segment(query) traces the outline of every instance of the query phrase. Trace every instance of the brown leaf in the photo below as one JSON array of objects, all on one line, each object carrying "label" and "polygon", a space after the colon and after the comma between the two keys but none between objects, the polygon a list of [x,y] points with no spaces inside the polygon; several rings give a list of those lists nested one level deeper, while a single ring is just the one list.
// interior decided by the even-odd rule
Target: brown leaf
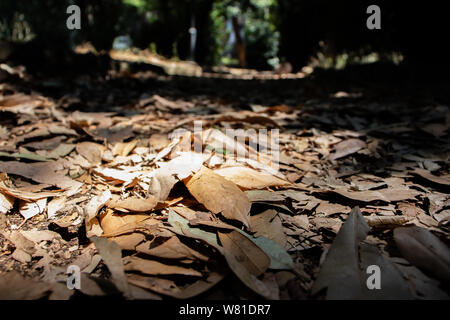
[{"label": "brown leaf", "polygon": [[166,134],[154,134],[150,136],[149,142],[150,146],[152,146],[157,151],[162,149],[168,145],[169,145],[170,141]]},{"label": "brown leaf", "polygon": [[124,258],[124,266],[125,270],[130,271],[138,271],[144,274],[153,275],[184,275],[191,276],[200,277],[203,275],[194,269],[181,267],[176,265],[169,265],[158,262],[153,260],[149,260],[131,256]]},{"label": "brown leaf", "polygon": [[50,283],[40,282],[34,281],[34,280],[22,277],[17,271],[12,271],[7,273],[0,275],[0,300],[36,300],[42,298],[48,294],[51,290],[52,286]]},{"label": "brown leaf", "polygon": [[112,234],[119,230],[131,230],[137,226],[145,223],[147,225],[157,225],[161,223],[160,221],[153,218],[147,215],[141,214],[124,214],[116,213],[111,209],[107,209],[105,214],[100,216],[101,227],[105,232],[104,236],[107,236],[108,234]]},{"label": "brown leaf", "polygon": [[217,232],[224,250],[224,255],[230,268],[243,283],[255,292],[268,299],[274,298],[273,296],[273,292],[260,280],[257,277],[266,271],[270,264],[270,259],[267,254],[249,239],[235,230],[228,233]]},{"label": "brown leaf", "polygon": [[22,200],[21,201],[19,205],[19,213],[27,220],[31,218],[36,215],[43,213],[45,211],[47,204],[47,199],[45,198],[43,199],[38,200],[35,202],[26,202]]},{"label": "brown leaf", "polygon": [[272,175],[268,173],[255,170],[250,168],[244,167],[228,167],[214,170],[214,173],[218,174],[231,181],[238,185],[239,187],[247,189],[263,189],[268,187],[283,186],[287,186],[292,184],[289,181],[281,179]]},{"label": "brown leaf", "polygon": [[120,246],[122,250],[136,250],[136,248],[141,242],[145,241],[145,236],[144,234],[135,232],[135,233],[121,235],[116,237],[112,237],[109,239],[113,241],[116,243]]},{"label": "brown leaf", "polygon": [[329,156],[329,160],[336,160],[342,158],[346,156],[354,153],[362,149],[367,147],[366,143],[363,141],[359,139],[350,139],[340,142],[334,146],[335,153],[330,154]]},{"label": "brown leaf", "polygon": [[96,217],[99,211],[110,199],[112,195],[110,191],[106,189],[101,195],[93,197],[86,206],[85,211],[85,223],[87,235],[88,237],[101,235],[103,232]]},{"label": "brown leaf", "polygon": [[140,198],[132,196],[123,200],[112,198],[112,200],[108,201],[107,206],[114,209],[121,211],[128,212],[137,212],[141,213],[148,212],[154,209],[158,203],[157,199],[151,196],[145,199]]},{"label": "brown leaf", "polygon": [[122,143],[124,142],[119,142],[115,144],[113,150],[112,149],[113,155],[118,155],[126,157],[132,150],[136,147],[138,140],[131,140],[133,141]]},{"label": "brown leaf", "polygon": [[191,259],[193,260],[198,259],[203,261],[207,261],[208,257],[192,249],[186,245],[181,242],[176,236],[170,237],[170,239],[155,247],[150,247],[152,242],[147,242],[143,243],[136,247],[136,251],[149,255],[161,258],[172,259]]},{"label": "brown leaf", "polygon": [[65,207],[67,199],[67,197],[61,197],[59,198],[55,198],[51,200],[48,204],[47,209],[47,215],[48,219],[54,219],[55,216],[57,212]]},{"label": "brown leaf", "polygon": [[413,264],[426,270],[441,280],[449,282],[450,278],[450,249],[434,235],[426,229],[415,226],[407,227],[396,228],[394,231],[394,239],[400,251],[405,258]]},{"label": "brown leaf", "polygon": [[[14,161],[10,161],[6,162],[0,162],[0,171],[8,173],[22,176],[43,184],[53,185],[63,189],[70,189],[67,193],[68,196],[75,194],[79,189],[81,187],[82,183],[73,180],[67,176],[56,172],[58,170],[63,170],[64,168],[62,162],[58,161],[41,163],[25,163]],[[7,188],[1,188],[5,190]]]},{"label": "brown leaf", "polygon": [[6,194],[4,194],[0,192],[0,212],[1,214],[5,214],[9,212],[9,210],[11,210],[14,204],[14,198]]},{"label": "brown leaf", "polygon": [[367,203],[370,202],[377,201],[394,202],[408,200],[415,200],[415,197],[420,194],[418,191],[411,189],[390,189],[390,188],[378,190],[353,191],[349,191],[344,187],[339,187],[334,190],[330,191],[340,195],[347,198],[358,201]]},{"label": "brown leaf", "polygon": [[283,247],[286,245],[286,236],[283,230],[281,220],[276,210],[270,209],[258,214],[251,217],[251,221],[252,231],[255,232],[254,236],[257,237],[263,236],[274,241]]},{"label": "brown leaf", "polygon": [[81,155],[87,159],[90,163],[94,165],[98,165],[101,164],[102,160],[102,156],[104,149],[104,147],[96,143],[90,142],[81,142],[76,145],[76,151]]},{"label": "brown leaf", "polygon": [[249,227],[250,223],[249,211],[250,211],[251,204],[245,193],[238,188],[233,182],[229,181],[207,168],[204,167],[191,178],[186,183],[185,181],[186,186],[192,195],[209,210],[215,214],[220,213],[227,218],[241,221],[245,226]]},{"label": "brown leaf", "polygon": [[416,169],[410,173],[419,176],[424,179],[428,181],[441,186],[448,187],[450,186],[450,179],[448,178],[436,176],[432,174],[428,171],[423,169]]},{"label": "brown leaf", "polygon": [[315,210],[316,214],[323,214],[326,216],[334,215],[335,214],[348,212],[351,209],[347,206],[346,206],[336,203],[332,203],[325,201],[321,201],[319,205]]},{"label": "brown leaf", "polygon": [[[411,295],[405,282],[398,270],[390,263],[380,255],[377,248],[372,246],[360,244],[367,236],[370,229],[357,206],[351,212],[348,218],[341,228],[328,252],[325,261],[321,267],[319,274],[312,289],[312,294],[316,294],[323,289],[327,288],[327,299],[388,299],[392,298],[403,299],[410,299]],[[380,290],[370,290],[367,288],[366,281],[367,276],[365,272],[367,266],[373,264],[379,266],[382,273]]]},{"label": "brown leaf", "polygon": [[365,217],[366,221],[370,227],[371,227],[379,229],[391,229],[405,224],[415,219],[413,217],[403,216],[368,216],[370,217]]},{"label": "brown leaf", "polygon": [[91,239],[94,243],[102,258],[111,274],[112,279],[114,283],[118,290],[122,292],[126,298],[130,298],[131,294],[127,279],[124,271],[124,267],[122,263],[122,256],[121,249],[118,244],[112,242],[105,238],[93,237]]},{"label": "brown leaf", "polygon": [[150,180],[148,194],[153,196],[160,201],[165,201],[169,195],[169,194],[173,187],[177,183],[177,179],[173,176],[172,172],[165,168],[161,168],[156,170]]},{"label": "brown leaf", "polygon": [[122,170],[110,168],[105,168],[99,167],[94,169],[94,172],[108,180],[117,180],[129,183],[139,175],[139,173],[134,172],[132,173]]},{"label": "brown leaf", "polygon": [[212,271],[205,280],[200,279],[192,284],[185,286],[177,286],[174,281],[168,279],[152,277],[147,277],[136,274],[131,274],[127,276],[130,283],[143,288],[151,290],[158,293],[180,299],[188,299],[196,296],[206,291],[214,286],[225,277],[225,272],[218,272]]}]

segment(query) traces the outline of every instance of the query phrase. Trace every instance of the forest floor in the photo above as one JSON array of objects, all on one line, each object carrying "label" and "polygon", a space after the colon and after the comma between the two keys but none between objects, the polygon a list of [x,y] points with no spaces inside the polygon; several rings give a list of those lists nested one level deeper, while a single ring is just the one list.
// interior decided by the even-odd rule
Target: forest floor
[{"label": "forest floor", "polygon": [[[367,67],[366,71],[316,72],[305,78],[271,76],[266,73],[235,75],[212,73],[199,77],[166,76],[148,71],[42,77],[18,73],[0,81],[0,298],[63,299],[104,295],[140,299],[186,298],[211,299],[294,299],[352,298],[449,299],[450,244],[449,94],[441,83],[423,85],[393,74],[380,76],[380,67]],[[82,271],[80,290],[68,290],[66,284],[68,267],[75,265]],[[371,264],[381,268],[380,290],[368,290],[378,282],[372,278]],[[243,138],[234,143],[225,129],[242,129]],[[195,130],[201,122],[201,131]]]}]

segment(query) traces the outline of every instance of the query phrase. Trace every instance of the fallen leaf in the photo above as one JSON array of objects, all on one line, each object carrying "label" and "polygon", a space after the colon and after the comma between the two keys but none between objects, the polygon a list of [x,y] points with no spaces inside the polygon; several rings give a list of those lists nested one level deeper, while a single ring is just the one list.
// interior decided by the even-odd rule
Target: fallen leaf
[{"label": "fallen leaf", "polygon": [[366,221],[370,227],[376,228],[379,229],[389,229],[398,227],[414,220],[414,218],[413,217],[403,216],[368,216],[370,217],[365,217]]},{"label": "fallen leaf", "polygon": [[233,182],[240,187],[246,189],[263,189],[268,187],[283,186],[287,186],[292,184],[289,181],[281,179],[270,174],[245,167],[227,167],[223,168],[214,170],[214,174],[215,173]]},{"label": "fallen leaf", "polygon": [[119,211],[130,212],[137,212],[141,213],[148,212],[154,209],[158,203],[157,199],[151,196],[145,199],[140,198],[131,196],[123,200],[113,198],[107,202],[107,207],[115,209]]},{"label": "fallen leaf", "polygon": [[420,177],[428,181],[443,187],[449,187],[450,185],[450,179],[448,178],[436,176],[432,174],[428,171],[423,169],[415,169],[415,170],[411,172],[411,173]]},{"label": "fallen leaf", "polygon": [[64,168],[62,162],[54,161],[56,162],[34,163],[24,163],[14,161],[0,162],[0,171],[25,177],[40,183],[57,186],[62,189],[70,189],[66,192],[68,196],[75,194],[79,190],[82,185],[82,183],[73,180],[67,176],[56,172],[58,170],[63,170]]},{"label": "fallen leaf", "polygon": [[131,274],[127,276],[130,283],[143,288],[151,290],[157,293],[180,299],[188,299],[196,296],[208,290],[214,286],[225,277],[225,272],[216,272],[212,271],[206,279],[200,279],[192,284],[182,287],[176,285],[174,281],[162,278],[152,277],[146,277],[136,274]]},{"label": "fallen leaf", "polygon": [[178,180],[174,177],[172,172],[166,168],[161,168],[156,170],[155,170],[152,176],[149,185],[148,194],[153,196],[161,202],[166,200],[169,194],[173,187],[177,182]]},{"label": "fallen leaf", "polygon": [[11,158],[24,159],[36,161],[41,161],[45,162],[46,161],[51,161],[48,158],[40,155],[29,152],[27,153],[15,153],[9,154],[4,152],[0,152],[0,157],[6,157]]},{"label": "fallen leaf", "polygon": [[273,292],[260,280],[256,277],[265,272],[270,265],[270,258],[256,245],[245,236],[236,231],[226,233],[218,232],[219,238],[224,249],[223,253],[230,268],[245,285],[260,295],[268,299],[272,299],[275,298]]},{"label": "fallen leaf", "polygon": [[142,253],[153,256],[161,258],[170,259],[191,259],[193,260],[198,259],[203,261],[207,261],[208,257],[194,250],[181,242],[178,238],[175,236],[170,238],[170,239],[155,247],[150,247],[151,243],[149,242],[143,243],[136,247],[136,251]]},{"label": "fallen leaf", "polygon": [[124,170],[120,170],[111,168],[105,168],[99,167],[94,169],[94,172],[105,178],[109,180],[119,180],[125,182],[128,184],[134,179],[141,174],[139,173],[131,173]]},{"label": "fallen leaf", "polygon": [[47,215],[48,219],[54,219],[57,212],[65,207],[67,199],[67,197],[61,197],[59,198],[55,198],[48,203],[47,208]]},{"label": "fallen leaf", "polygon": [[124,266],[125,270],[130,271],[138,271],[144,274],[151,275],[180,275],[200,277],[202,276],[202,273],[190,268],[186,268],[175,265],[169,265],[158,262],[153,260],[149,260],[136,257],[129,256],[129,257],[124,258]]},{"label": "fallen leaf", "polygon": [[220,213],[226,218],[241,221],[245,226],[249,227],[250,223],[249,211],[250,211],[251,204],[245,193],[238,188],[233,182],[229,181],[207,168],[204,167],[194,175],[189,181],[185,182],[186,186],[192,195],[209,210],[215,214]]},{"label": "fallen leaf", "polygon": [[111,209],[106,209],[106,213],[99,216],[101,227],[104,231],[104,235],[112,234],[119,230],[123,230],[125,228],[131,230],[135,227],[142,224],[149,225],[156,225],[161,222],[147,215],[141,214],[126,214],[115,212]]},{"label": "fallen leaf", "polygon": [[141,242],[145,241],[145,235],[141,233],[135,232],[134,233],[119,235],[121,236],[112,237],[108,238],[112,241],[113,241],[119,245],[122,250],[136,250],[136,248]]},{"label": "fallen leaf", "polygon": [[112,196],[110,191],[106,190],[100,195],[94,197],[90,200],[85,209],[85,222],[87,235],[88,237],[95,236],[100,236],[103,232],[96,217],[100,209],[110,200]]},{"label": "fallen leaf", "polygon": [[102,160],[102,152],[103,154],[104,147],[98,144],[91,142],[81,142],[76,145],[76,151],[81,155],[87,159],[90,163],[94,165],[98,165],[101,164]]},{"label": "fallen leaf", "polygon": [[342,158],[346,156],[354,153],[362,149],[367,147],[366,143],[363,141],[359,139],[350,139],[337,143],[334,147],[334,149],[335,153],[330,153],[329,158],[329,160],[336,160]]},{"label": "fallen leaf", "polygon": [[124,267],[122,263],[122,257],[121,248],[116,243],[109,241],[105,238],[99,237],[92,237],[91,239],[109,270],[113,281],[118,290],[122,292],[126,298],[131,298],[131,293],[126,276],[124,271]]},{"label": "fallen leaf", "polygon": [[286,242],[286,236],[284,233],[280,217],[278,215],[277,211],[270,209],[259,214],[251,216],[251,220],[252,232],[255,232],[254,236],[257,237],[263,236],[272,240],[277,243],[281,246],[284,246]]},{"label": "fallen leaf", "polygon": [[[407,285],[398,270],[379,254],[378,249],[365,245],[361,247],[361,243],[366,237],[370,229],[360,211],[358,207],[355,207],[341,228],[328,252],[325,261],[321,267],[319,274],[312,289],[312,294],[316,294],[323,289],[327,288],[326,295],[327,299],[390,299],[394,298],[401,299],[410,299],[412,296],[408,290]],[[366,285],[366,280],[367,276],[363,268],[371,264],[369,263],[376,263],[381,269],[381,290],[369,290]]]},{"label": "fallen leaf", "polygon": [[113,150],[112,149],[113,155],[118,155],[126,157],[132,150],[136,147],[138,140],[131,140],[133,141],[122,143],[124,142],[119,142],[115,144]]},{"label": "fallen leaf", "polygon": [[197,227],[193,227],[189,226],[189,221],[187,220],[170,208],[169,207],[169,212],[168,221],[171,226],[170,230],[178,234],[188,237],[204,241],[205,242],[215,248],[222,253],[223,249],[218,243],[217,237],[216,233],[211,232],[203,230]]},{"label": "fallen leaf", "polygon": [[5,214],[9,212],[13,207],[14,203],[14,198],[6,194],[6,195],[0,192],[0,213]]},{"label": "fallen leaf", "polygon": [[50,151],[46,152],[46,157],[50,159],[57,159],[65,156],[72,152],[75,148],[76,146],[73,144],[60,143],[55,149],[54,149]]},{"label": "fallen leaf", "polygon": [[45,198],[43,199],[38,200],[35,202],[28,202],[22,201],[19,205],[19,213],[27,220],[35,216],[44,212],[46,208],[47,203],[47,199]]},{"label": "fallen leaf", "polygon": [[178,177],[178,179],[182,180],[190,176],[201,168],[204,161],[204,157],[201,153],[187,152],[178,152],[178,156],[167,162],[158,162],[157,164],[162,168],[166,169],[174,175]]},{"label": "fallen leaf", "polygon": [[450,281],[450,249],[428,230],[415,226],[410,227],[406,227],[396,228],[394,231],[394,239],[400,251],[405,258],[413,264],[427,271],[443,281]]},{"label": "fallen leaf", "polygon": [[294,264],[292,259],[283,247],[272,240],[268,238],[264,237],[258,237],[250,239],[263,250],[270,258],[270,263],[269,268],[276,270],[288,270],[294,268]]},{"label": "fallen leaf", "polygon": [[22,277],[17,271],[12,271],[7,273],[0,275],[0,300],[36,300],[44,297],[50,293],[52,285],[48,283],[35,281],[34,280]]}]

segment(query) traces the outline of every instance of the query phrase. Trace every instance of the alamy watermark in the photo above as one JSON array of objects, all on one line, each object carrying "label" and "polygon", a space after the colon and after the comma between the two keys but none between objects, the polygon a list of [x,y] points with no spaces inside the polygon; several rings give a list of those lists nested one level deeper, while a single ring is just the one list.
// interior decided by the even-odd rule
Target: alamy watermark
[{"label": "alamy watermark", "polygon": [[375,5],[371,5],[367,8],[366,13],[371,15],[367,18],[366,25],[369,30],[380,29],[381,29],[381,10],[379,6]]},{"label": "alamy watermark", "polygon": [[[66,25],[69,30],[81,30],[81,10],[79,6],[74,4],[67,7],[66,12],[69,16],[66,21]],[[377,30],[381,29],[381,8],[377,5],[371,5],[366,8],[366,13],[371,15],[367,18],[366,25],[369,30]],[[191,33],[195,32],[195,27],[188,30]]]},{"label": "alamy watermark", "polygon": [[66,282],[67,288],[71,290],[75,289],[80,290],[81,288],[81,271],[79,266],[75,265],[70,265],[67,269],[66,273],[68,276]]},{"label": "alamy watermark", "polygon": [[369,290],[380,290],[381,288],[381,270],[379,266],[377,265],[369,265],[366,270],[366,273],[371,275],[367,278],[366,283],[366,285]]}]

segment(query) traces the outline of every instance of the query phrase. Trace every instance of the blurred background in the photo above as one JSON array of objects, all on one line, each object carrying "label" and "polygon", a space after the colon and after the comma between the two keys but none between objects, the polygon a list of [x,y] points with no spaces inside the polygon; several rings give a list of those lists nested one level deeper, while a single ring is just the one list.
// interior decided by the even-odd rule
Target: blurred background
[{"label": "blurred background", "polygon": [[[260,70],[269,70],[280,73],[311,72],[314,68],[339,69],[362,64],[377,64],[401,66],[431,75],[449,69],[447,15],[446,11],[429,1],[425,4],[407,1],[375,1],[355,0],[337,1],[315,0],[78,0],[1,0],[0,5],[0,60],[10,59],[25,64],[29,71],[61,71],[60,67],[78,69],[80,63],[74,53],[90,54],[93,58],[82,63],[90,68],[107,68],[111,49],[150,55],[175,61],[192,61],[206,70],[216,67],[235,67]],[[367,17],[366,8],[372,4],[377,4],[381,9],[381,30],[369,30],[366,26]],[[81,10],[81,30],[67,30],[67,6],[77,4]]]}]

